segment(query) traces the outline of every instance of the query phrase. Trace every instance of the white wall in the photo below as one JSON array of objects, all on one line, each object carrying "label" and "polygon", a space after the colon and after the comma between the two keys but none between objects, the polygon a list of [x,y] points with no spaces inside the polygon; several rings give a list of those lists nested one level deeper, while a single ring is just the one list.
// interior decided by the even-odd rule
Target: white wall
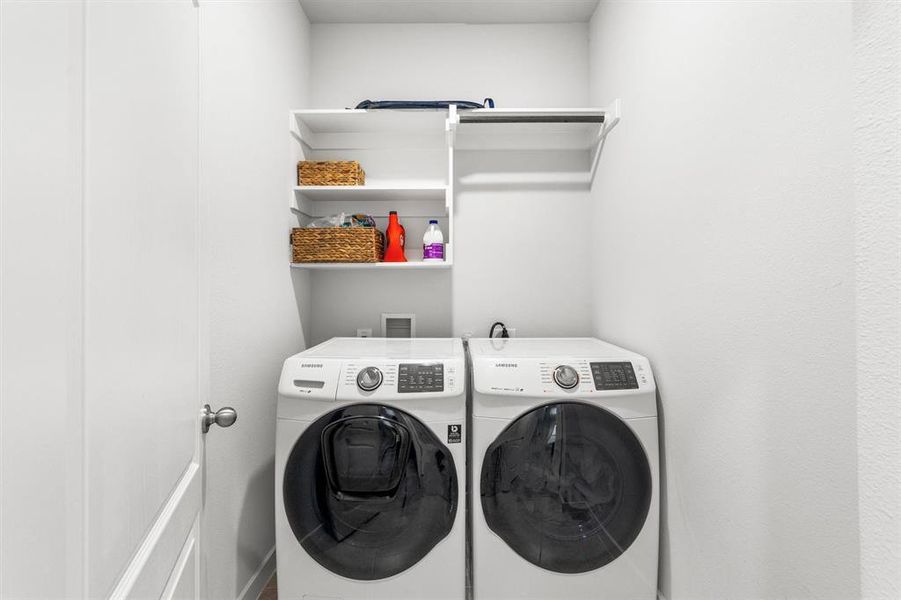
[{"label": "white wall", "polygon": [[578,105],[587,100],[587,26],[573,24],[504,25],[424,24],[313,24],[312,32],[311,108],[351,107],[365,99],[460,99],[481,101],[486,96],[494,97],[499,106],[528,108]]},{"label": "white wall", "polygon": [[594,310],[596,334],[649,355],[658,380],[664,427],[665,501],[660,585],[666,597],[675,599],[852,598],[859,596],[855,368],[855,251],[850,108],[852,25],[850,3],[667,2],[602,2],[591,23],[591,99],[596,105],[623,98],[623,120],[607,139],[594,190]]},{"label": "white wall", "polygon": [[[207,493],[203,518],[204,576],[210,598],[254,598],[274,567],[274,453],[276,386],[283,360],[306,347],[300,316],[309,312],[308,278],[299,273],[291,273],[288,234],[293,222],[288,206],[294,168],[293,141],[288,134],[288,111],[306,105],[309,23],[296,0],[258,2],[201,2],[201,193],[209,212],[210,294],[210,397],[215,409],[229,404],[237,409],[240,419],[230,430],[213,430],[207,437]],[[250,580],[257,570],[263,568],[263,576]]]},{"label": "white wall", "polygon": [[861,550],[860,554],[862,596],[867,599],[901,598],[901,416],[901,260],[901,81],[901,3],[857,2],[854,8],[855,70],[855,194],[857,214],[857,380],[858,390],[857,423]]},{"label": "white wall", "polygon": [[[459,335],[468,331],[485,336],[492,322],[500,319],[517,328],[517,335],[562,335],[588,332],[590,283],[586,277],[568,277],[573,272],[586,273],[587,261],[579,234],[588,205],[588,193],[576,190],[554,191],[520,184],[516,173],[561,168],[583,158],[545,152],[513,156],[507,153],[458,152],[456,173],[455,264],[450,272],[424,274],[420,271],[374,274],[318,272],[312,277],[313,343],[338,335],[354,335],[357,327],[371,327],[378,336],[380,312],[416,312],[418,335]],[[311,108],[351,107],[363,99],[481,99],[491,95],[503,107],[579,106],[587,104],[587,24],[525,25],[461,25],[455,24],[361,25],[313,24],[312,35]],[[485,173],[500,174],[507,185],[489,190],[471,182],[473,174]],[[411,233],[407,246],[419,244],[421,237]],[[539,268],[551,273],[539,281],[534,277]],[[555,273],[550,266],[566,264],[565,269]]]},{"label": "white wall", "polygon": [[[546,181],[554,181],[555,174],[588,169],[588,153],[579,151],[532,152],[491,152],[457,151],[457,187],[456,252],[453,280],[452,310],[454,319],[453,335],[487,336],[492,322],[499,320],[516,330],[515,335],[521,337],[586,336],[591,332],[591,279],[589,247],[592,225],[588,217],[591,207],[589,194],[583,189],[570,189],[553,184],[522,184],[518,178],[521,174],[531,175],[534,182],[547,173]],[[505,183],[481,185],[485,180]]]}]

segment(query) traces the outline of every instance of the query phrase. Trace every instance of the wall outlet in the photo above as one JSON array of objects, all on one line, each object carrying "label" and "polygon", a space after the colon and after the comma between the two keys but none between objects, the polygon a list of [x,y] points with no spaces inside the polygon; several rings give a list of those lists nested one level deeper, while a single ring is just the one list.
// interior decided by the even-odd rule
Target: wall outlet
[{"label": "wall outlet", "polygon": [[365,338],[372,337],[372,328],[358,328],[356,331],[356,337]]}]

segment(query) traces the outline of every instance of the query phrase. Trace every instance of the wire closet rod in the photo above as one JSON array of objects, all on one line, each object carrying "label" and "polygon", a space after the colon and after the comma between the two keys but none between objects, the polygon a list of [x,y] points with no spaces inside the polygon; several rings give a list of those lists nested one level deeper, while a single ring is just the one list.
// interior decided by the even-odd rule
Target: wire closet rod
[{"label": "wire closet rod", "polygon": [[474,114],[461,113],[459,118],[461,123],[603,123],[605,119],[604,115],[524,115],[520,116],[506,115],[491,115],[486,113]]}]

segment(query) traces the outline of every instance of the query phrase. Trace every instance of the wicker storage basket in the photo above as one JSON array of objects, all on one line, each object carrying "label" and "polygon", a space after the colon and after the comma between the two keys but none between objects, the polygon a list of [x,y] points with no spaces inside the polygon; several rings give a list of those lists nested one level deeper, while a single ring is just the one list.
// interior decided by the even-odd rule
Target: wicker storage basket
[{"label": "wicker storage basket", "polygon": [[322,262],[347,263],[373,263],[382,261],[384,250],[384,235],[378,229],[366,227],[334,227],[330,228],[296,228],[292,229],[293,263],[318,263]]},{"label": "wicker storage basket", "polygon": [[298,166],[298,186],[356,186],[365,184],[365,174],[358,161],[299,161]]}]

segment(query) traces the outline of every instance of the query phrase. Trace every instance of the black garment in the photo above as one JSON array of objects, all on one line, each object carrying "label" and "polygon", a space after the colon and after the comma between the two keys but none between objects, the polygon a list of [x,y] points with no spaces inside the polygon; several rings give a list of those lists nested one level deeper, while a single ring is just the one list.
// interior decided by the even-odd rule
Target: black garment
[{"label": "black garment", "polygon": [[649,511],[652,490],[650,467],[642,445],[630,428],[618,417],[598,407],[572,402],[560,402],[539,407],[519,417],[504,430],[487,450],[481,469],[481,503],[488,526],[516,552],[531,563],[555,572],[578,573],[594,570],[613,561],[629,547],[641,531]]},{"label": "black garment", "polygon": [[452,529],[458,504],[458,485],[456,467],[449,451],[426,425],[404,411],[378,404],[358,404],[340,408],[318,419],[298,439],[286,463],[283,487],[285,511],[294,534],[303,547],[316,561],[336,574],[356,580],[382,579],[404,571],[422,559]]}]

